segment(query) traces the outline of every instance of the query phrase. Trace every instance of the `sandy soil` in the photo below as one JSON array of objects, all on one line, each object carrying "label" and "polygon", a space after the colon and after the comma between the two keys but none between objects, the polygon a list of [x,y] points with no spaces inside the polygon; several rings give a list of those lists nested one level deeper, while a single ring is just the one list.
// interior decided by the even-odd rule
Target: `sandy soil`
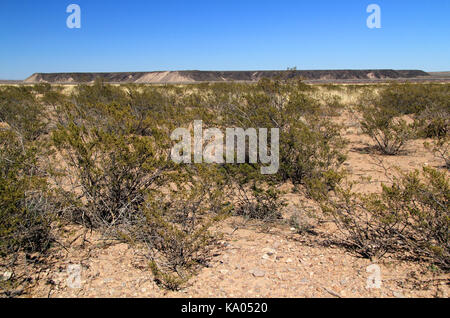
[{"label": "sandy soil", "polygon": [[[50,260],[46,260],[50,265],[36,274],[35,283],[28,296],[37,297],[285,297],[448,297],[448,286],[443,284],[448,277],[438,277],[426,268],[415,263],[402,262],[387,258],[377,263],[381,269],[382,284],[380,289],[367,289],[367,280],[370,275],[366,268],[372,264],[369,260],[356,257],[337,247],[329,246],[326,240],[321,240],[314,236],[295,235],[288,227],[278,227],[268,232],[261,232],[258,224],[247,224],[235,231],[231,223],[241,221],[229,219],[220,230],[224,233],[223,238],[215,248],[215,252],[208,267],[201,270],[198,276],[192,278],[186,288],[178,292],[165,291],[154,283],[144,255],[126,244],[108,244],[94,235],[86,236],[90,243],[83,247],[80,246],[81,238],[66,250],[62,249]],[[69,288],[67,284],[68,278],[67,268],[68,264],[81,264],[81,288]]]}]

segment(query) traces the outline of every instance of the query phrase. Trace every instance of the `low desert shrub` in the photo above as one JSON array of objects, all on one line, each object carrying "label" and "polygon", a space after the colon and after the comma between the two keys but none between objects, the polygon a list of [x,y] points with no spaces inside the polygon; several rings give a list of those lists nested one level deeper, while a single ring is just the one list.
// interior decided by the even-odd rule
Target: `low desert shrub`
[{"label": "low desert shrub", "polygon": [[297,234],[315,233],[314,230],[317,227],[319,220],[318,216],[316,212],[310,209],[305,209],[303,206],[302,208],[296,207],[295,212],[291,216],[288,223],[290,227],[294,229]]},{"label": "low desert shrub", "polygon": [[170,164],[168,157],[168,141],[155,124],[151,133],[146,136],[140,136],[135,134],[141,121],[131,113],[130,107],[114,103],[109,105],[98,104],[90,108],[104,118],[101,125],[95,126],[96,119],[83,112],[68,116],[66,126],[60,125],[53,135],[54,144],[64,159],[67,166],[66,173],[73,174],[74,190],[81,200],[74,204],[74,219],[96,227],[108,227],[112,229],[117,225],[132,221],[144,200],[143,192],[159,180],[163,172]]},{"label": "low desert shrub", "polygon": [[[450,101],[447,107],[431,107],[427,108],[418,115],[416,119],[416,124],[418,128],[419,136],[427,138],[432,138],[443,139],[448,138],[450,131]],[[450,94],[449,97],[450,100]]]},{"label": "low desert shrub", "polygon": [[419,114],[429,108],[436,109],[448,108],[449,103],[450,85],[446,84],[398,83],[391,83],[381,90],[376,101],[377,106],[386,109],[390,109],[399,113],[400,114]]},{"label": "low desert shrub", "polygon": [[224,125],[228,127],[241,127],[245,129],[253,127],[279,128],[279,144],[280,166],[277,175],[268,178],[280,182],[291,181],[296,185],[310,186],[311,180],[320,180],[325,184],[332,187],[336,180],[332,180],[331,176],[338,177],[341,167],[346,158],[344,149],[347,142],[341,136],[341,126],[333,123],[323,115],[322,106],[320,102],[306,94],[301,82],[262,80],[253,90],[249,90],[239,98],[223,109]]},{"label": "low desert shrub", "polygon": [[122,87],[110,85],[105,83],[101,78],[97,78],[93,85],[83,84],[77,85],[74,90],[71,96],[73,102],[77,107],[87,109],[90,105],[94,105],[99,103],[106,104],[116,103],[121,104],[125,104],[126,98],[127,96],[125,91]]},{"label": "low desert shrub", "polygon": [[22,140],[16,133],[10,130],[0,130],[0,256],[4,257],[23,251],[31,253],[36,252],[44,252],[48,247],[51,241],[50,226],[53,217],[52,204],[48,195],[47,181],[37,167],[37,149]]},{"label": "low desert shrub", "polygon": [[393,186],[383,186],[382,199],[380,206],[384,209],[387,208],[405,216],[402,220],[402,232],[401,240],[414,255],[418,257],[425,257],[445,269],[450,269],[450,239],[449,235],[450,217],[450,185],[447,172],[429,168],[423,168],[422,174],[418,171],[406,174],[395,180]]},{"label": "low desert shrub", "polygon": [[380,258],[388,252],[401,258],[406,257],[418,259],[426,259],[445,269],[449,268],[450,261],[449,228],[450,218],[449,199],[450,191],[447,172],[424,167],[422,174],[417,171],[406,174],[394,179],[392,185],[383,185],[381,193],[366,195],[356,193],[351,190],[351,186],[345,187],[337,187],[334,195],[321,202],[323,211],[332,215],[342,235],[341,240],[347,247],[365,257],[374,258]]},{"label": "low desert shrub", "polygon": [[[179,114],[166,118],[173,110],[158,103],[164,98],[150,89],[129,87],[125,104],[114,102],[107,104],[102,102],[86,104],[88,109],[82,109],[75,103],[63,104],[60,113],[63,119],[53,134],[53,142],[67,166],[66,175],[72,176],[74,186],[71,192],[79,198],[73,201],[71,220],[99,229],[104,233],[117,239],[135,244],[145,244],[150,258],[150,266],[157,281],[165,288],[176,289],[183,285],[202,263],[206,261],[212,237],[208,229],[223,217],[225,208],[219,173],[215,173],[217,166],[206,166],[175,165],[169,157],[172,142],[169,138],[173,123],[168,120],[172,118],[177,122]],[[154,104],[146,104],[154,98]]]},{"label": "low desert shrub", "polygon": [[33,85],[32,89],[33,91],[34,92],[38,94],[45,94],[53,90],[51,84],[47,83],[40,83],[38,84]]},{"label": "low desert shrub", "polygon": [[32,141],[37,139],[41,135],[46,132],[46,120],[43,107],[36,98],[35,95],[31,89],[27,87],[4,87],[0,89],[0,122],[5,122],[26,141]]},{"label": "low desert shrub", "polygon": [[394,211],[387,211],[374,209],[373,203],[377,198],[373,196],[365,196],[352,191],[352,184],[337,187],[331,196],[321,202],[323,212],[332,216],[335,223],[341,235],[338,240],[350,249],[364,257],[377,259],[385,255],[386,253],[396,249],[398,242],[397,228],[401,221],[401,215],[397,215]]},{"label": "low desert shrub", "polygon": [[249,219],[257,219],[269,223],[282,218],[281,209],[286,206],[286,203],[282,200],[280,191],[278,191],[273,187],[268,187],[268,189],[264,189],[263,186],[259,187],[254,183],[249,189],[239,189],[239,194],[237,198],[237,202],[235,206],[234,213],[236,215],[242,216]]},{"label": "low desert shrub", "polygon": [[142,231],[146,234],[142,236],[149,247],[150,267],[157,282],[167,289],[176,290],[182,287],[191,276],[195,274],[199,267],[206,264],[210,256],[210,250],[215,238],[209,229],[227,216],[231,208],[230,204],[226,202],[221,186],[223,186],[221,174],[213,167],[185,166],[170,178],[169,189],[153,192],[148,197],[143,210],[146,218]]},{"label": "low desert shrub", "polygon": [[306,120],[300,121],[291,127],[284,133],[280,139],[280,176],[285,180],[290,180],[296,185],[304,185],[309,189],[320,181],[328,190],[333,188],[336,183],[340,180],[342,174],[341,167],[346,159],[344,149],[346,142],[340,135],[340,131],[341,127],[332,123],[326,119],[318,117],[308,117]]},{"label": "low desert shrub", "polygon": [[282,198],[282,192],[277,189],[276,185],[272,182],[263,180],[266,179],[260,175],[260,170],[258,166],[254,167],[246,164],[232,166],[226,168],[229,188],[233,189],[231,194],[234,198],[232,211],[234,215],[238,215],[248,219],[256,219],[268,224],[272,223],[281,218],[281,211],[287,205]]},{"label": "low desert shrub", "polygon": [[408,115],[416,121],[417,132],[419,137],[421,136],[429,138],[442,137],[448,134],[449,129],[450,91],[450,85],[446,84],[414,84],[408,83],[404,84],[398,83],[392,83],[382,88],[371,91],[367,91],[361,97],[360,102],[366,107],[377,109],[388,114],[392,117],[400,117],[404,115]]},{"label": "low desert shrub", "polygon": [[425,148],[432,152],[435,157],[443,160],[447,169],[450,169],[450,136],[447,136],[435,139],[430,143],[428,142],[424,142]]},{"label": "low desert shrub", "polygon": [[409,124],[403,119],[396,117],[396,113],[383,108],[374,108],[367,108],[363,110],[363,118],[361,122],[361,126],[364,133],[370,136],[376,143],[379,150],[386,155],[398,155],[404,147],[406,143],[414,137],[415,133],[414,134],[413,124]]}]

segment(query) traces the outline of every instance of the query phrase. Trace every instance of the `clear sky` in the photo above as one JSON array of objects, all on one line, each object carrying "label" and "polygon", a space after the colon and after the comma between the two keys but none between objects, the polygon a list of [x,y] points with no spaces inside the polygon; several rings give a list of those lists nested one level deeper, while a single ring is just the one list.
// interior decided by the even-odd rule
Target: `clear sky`
[{"label": "clear sky", "polygon": [[[299,69],[369,69],[373,68],[420,69],[428,71],[450,70],[450,0],[309,0],[166,0],[162,1],[140,0],[0,0],[0,79],[23,79],[35,72],[100,72],[123,71],[187,70],[277,70],[295,66]],[[67,6],[73,3],[81,6],[81,29],[70,29],[66,26]],[[369,15],[366,11],[367,6],[374,3],[381,7],[381,29],[369,29],[365,23]]]}]

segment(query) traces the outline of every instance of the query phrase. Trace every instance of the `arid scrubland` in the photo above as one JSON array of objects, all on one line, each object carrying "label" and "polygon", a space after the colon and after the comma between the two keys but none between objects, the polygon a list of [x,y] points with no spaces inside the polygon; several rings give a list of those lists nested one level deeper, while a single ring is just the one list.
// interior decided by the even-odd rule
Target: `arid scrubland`
[{"label": "arid scrubland", "polygon": [[[207,83],[187,85],[108,85],[97,80],[93,85],[61,86],[42,84],[31,86],[0,86],[0,274],[0,291],[5,297],[24,296],[118,296],[215,296],[219,297],[248,296],[311,297],[331,296],[388,297],[399,295],[447,297],[450,261],[449,248],[449,166],[450,84],[307,85],[298,80],[264,79],[256,83]],[[280,132],[278,174],[262,176],[259,164],[175,164],[170,158],[172,130],[180,127],[191,128],[194,120],[202,120],[205,127],[278,128]],[[84,287],[73,290],[67,285],[64,276],[66,265],[81,263]],[[366,266],[378,263],[382,268],[383,286],[378,290],[366,289]],[[103,284],[96,284],[97,277],[103,278]]]}]

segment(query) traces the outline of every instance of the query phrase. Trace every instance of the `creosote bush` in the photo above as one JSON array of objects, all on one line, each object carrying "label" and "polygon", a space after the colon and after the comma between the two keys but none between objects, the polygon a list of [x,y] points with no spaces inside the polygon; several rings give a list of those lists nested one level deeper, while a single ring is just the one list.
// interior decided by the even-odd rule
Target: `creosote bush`
[{"label": "creosote bush", "polygon": [[[145,244],[148,248],[151,268],[157,281],[164,287],[174,289],[183,284],[202,262],[212,241],[208,228],[224,216],[223,200],[220,182],[221,174],[215,173],[217,167],[206,168],[175,165],[169,158],[171,142],[169,137],[174,125],[170,119],[181,122],[180,113],[157,101],[166,98],[152,90],[139,90],[128,86],[128,94],[124,97],[118,92],[110,92],[116,89],[97,82],[97,89],[86,88],[90,94],[78,92],[73,96],[74,101],[60,105],[58,111],[60,123],[52,135],[54,144],[66,163],[66,175],[73,176],[73,193],[77,197],[67,196],[72,203],[71,220],[97,229],[117,239],[135,244]],[[103,94],[107,96],[120,96],[124,98],[123,105],[116,102],[105,103],[109,99],[102,97],[94,98],[91,94]],[[176,190],[170,188],[171,184],[176,186]],[[81,100],[84,107],[78,106]],[[93,99],[102,100],[93,103]],[[90,98],[81,97],[85,94]]]},{"label": "creosote bush", "polygon": [[450,214],[449,200],[450,190],[447,172],[429,168],[423,168],[422,174],[417,171],[406,174],[394,179],[392,185],[382,185],[382,192],[368,195],[364,195],[353,192],[350,185],[337,187],[334,195],[321,203],[323,211],[332,215],[342,234],[341,241],[354,251],[365,257],[374,258],[380,258],[387,253],[392,253],[401,257],[412,257],[416,259],[425,259],[448,271],[450,263],[449,226]]},{"label": "creosote bush", "polygon": [[325,119],[317,117],[307,117],[306,121],[300,121],[296,124],[292,123],[292,127],[284,135],[281,139],[282,146],[280,150],[280,175],[285,180],[291,180],[294,184],[303,185],[309,190],[315,183],[320,182],[325,186],[324,190],[332,189],[336,183],[341,179],[343,172],[340,168],[346,159],[344,149],[346,142],[340,135],[340,126],[333,124]]},{"label": "creosote bush", "polygon": [[10,130],[0,130],[0,253],[1,257],[10,256],[20,251],[31,253],[36,252],[44,252],[48,247],[51,241],[50,228],[50,223],[53,217],[52,212],[53,207],[49,195],[46,179],[38,169],[37,161],[36,148],[22,140],[17,134]]},{"label": "creosote bush", "polygon": [[376,99],[377,106],[386,109],[394,110],[400,114],[419,114],[429,109],[444,109],[449,107],[449,102],[450,86],[449,84],[411,83],[395,83],[395,82],[388,85],[383,89],[381,91]]},{"label": "creosote bush", "polygon": [[281,211],[286,206],[286,202],[282,198],[282,192],[277,189],[276,183],[266,178],[260,174],[260,169],[259,165],[243,164],[226,165],[222,171],[227,181],[229,196],[233,198],[232,207],[232,211],[234,215],[242,216],[247,219],[256,219],[268,224],[272,223],[281,218]]},{"label": "creosote bush", "polygon": [[44,109],[37,99],[31,88],[27,87],[8,87],[0,87],[0,122],[5,122],[26,141],[34,141],[41,135],[46,132],[46,121]]},{"label": "creosote bush", "polygon": [[[168,145],[163,134],[156,129],[148,130],[145,136],[137,135],[137,128],[143,122],[133,114],[130,107],[114,103],[109,105],[99,104],[90,106],[91,113],[96,112],[95,118],[83,112],[78,113],[76,106],[69,105],[67,122],[66,126],[60,125],[53,133],[54,144],[63,156],[67,165],[67,173],[74,173],[75,192],[79,193],[80,201],[74,203],[74,220],[96,227],[114,229],[113,225],[119,225],[133,221],[140,206],[145,201],[143,192],[158,181],[164,171],[172,164],[168,158]],[[102,117],[102,122],[98,127],[95,123],[98,117]]]},{"label": "creosote bush", "polygon": [[417,126],[418,134],[420,137],[440,139],[444,139],[449,136],[450,132],[450,104],[445,108],[441,108],[431,107],[426,109],[417,116],[415,125]]},{"label": "creosote bush", "polygon": [[346,144],[345,139],[341,137],[341,126],[333,123],[327,117],[323,116],[324,109],[320,102],[306,94],[307,90],[301,81],[285,81],[261,80],[255,87],[247,88],[245,93],[230,101],[223,111],[224,125],[228,127],[241,127],[245,129],[252,127],[278,128],[280,133],[280,167],[276,177],[266,179],[275,179],[279,182],[291,181],[295,184],[309,187],[312,181],[317,182],[319,181],[331,188],[340,179],[341,167],[346,158],[344,149]]},{"label": "creosote bush", "polygon": [[416,255],[425,257],[443,268],[448,270],[450,265],[450,242],[449,238],[450,214],[450,184],[447,172],[425,167],[422,172],[416,171],[405,175],[401,178],[395,181],[391,187],[383,186],[382,198],[385,203],[382,207],[388,206],[396,211],[396,213],[405,215],[402,224],[405,228],[403,232],[402,240],[409,250]]},{"label": "creosote bush", "polygon": [[42,104],[36,96],[36,90],[30,87],[16,87],[6,86],[0,88],[0,251],[1,265],[7,267],[13,274],[8,280],[0,282],[0,293],[9,296],[18,294],[14,289],[20,284],[27,284],[28,277],[23,278],[23,283],[19,282],[14,274],[14,270],[18,263],[18,257],[20,253],[33,254],[43,254],[47,252],[50,245],[54,240],[51,230],[51,223],[56,220],[57,212],[60,206],[53,191],[48,185],[46,172],[42,163],[42,157],[48,154],[45,134],[48,130],[47,124],[48,120]]},{"label": "creosote bush", "polygon": [[386,155],[397,155],[402,151],[406,143],[413,138],[414,135],[413,124],[407,124],[405,120],[395,117],[396,113],[387,109],[379,108],[366,108],[363,112],[363,120],[361,125],[363,132],[370,136],[376,143],[379,150]]},{"label": "creosote bush", "polygon": [[224,194],[221,190],[224,180],[215,168],[197,166],[181,166],[177,174],[169,178],[170,186],[159,191],[151,193],[144,206],[144,212],[146,219],[143,229],[146,243],[149,248],[150,258],[150,266],[156,281],[164,287],[173,290],[181,288],[191,276],[195,274],[199,267],[206,264],[210,256],[209,252],[215,240],[209,229],[227,216],[231,209],[231,204],[226,202]]},{"label": "creosote bush", "polygon": [[447,169],[450,169],[450,136],[445,136],[445,137],[434,139],[431,143],[427,142],[424,143],[425,147],[426,148],[431,151],[434,155],[436,157],[443,160]]},{"label": "creosote bush", "polygon": [[304,207],[300,208],[298,206],[295,211],[291,216],[288,221],[289,226],[294,229],[296,233],[301,234],[310,233],[315,234],[314,230],[318,224],[319,220],[316,211],[309,210]]},{"label": "creosote bush", "polygon": [[266,189],[253,183],[249,190],[243,189],[239,190],[240,195],[234,211],[235,215],[243,216],[245,218],[261,220],[265,222],[271,222],[282,218],[281,209],[287,205],[281,198],[281,192],[276,190],[273,186]]},{"label": "creosote bush", "polygon": [[[415,123],[413,127],[416,129],[416,136],[430,138],[441,138],[446,136],[449,130],[450,92],[450,84],[426,84],[408,83],[404,84],[398,83],[392,83],[384,87],[377,88],[378,93],[366,91],[362,96],[360,102],[365,107],[374,108],[387,113],[391,117],[399,117],[407,115],[414,119]],[[364,107],[361,112],[365,112]]]}]

